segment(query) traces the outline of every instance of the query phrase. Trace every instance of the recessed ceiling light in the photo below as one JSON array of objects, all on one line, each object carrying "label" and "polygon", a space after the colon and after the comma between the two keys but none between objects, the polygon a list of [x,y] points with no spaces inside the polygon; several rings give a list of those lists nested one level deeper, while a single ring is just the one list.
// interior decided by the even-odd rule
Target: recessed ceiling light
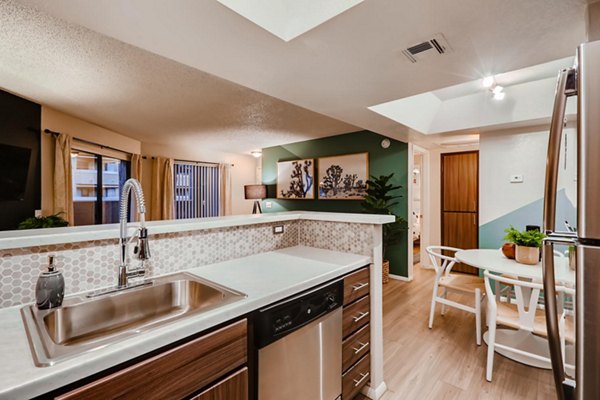
[{"label": "recessed ceiling light", "polygon": [[502,86],[496,85],[492,90],[493,93],[496,94],[502,93],[504,88]]},{"label": "recessed ceiling light", "polygon": [[505,92],[499,91],[501,92],[496,92],[493,94],[493,98],[496,100],[503,100],[505,97]]},{"label": "recessed ceiling light", "polygon": [[483,77],[482,84],[484,88],[489,88],[493,86],[495,81],[494,77],[492,76],[488,76],[484,78]]},{"label": "recessed ceiling light", "polygon": [[250,153],[253,157],[258,158],[262,156],[262,151],[260,150],[254,150],[256,151],[251,151]]}]

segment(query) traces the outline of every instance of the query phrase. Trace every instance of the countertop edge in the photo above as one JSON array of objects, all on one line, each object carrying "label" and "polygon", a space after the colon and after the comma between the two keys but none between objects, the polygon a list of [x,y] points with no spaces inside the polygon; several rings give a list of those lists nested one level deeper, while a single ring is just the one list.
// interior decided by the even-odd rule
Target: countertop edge
[{"label": "countertop edge", "polygon": [[[147,225],[150,235],[242,226],[299,220],[380,225],[393,222],[395,217],[388,215],[349,213],[335,213],[300,211],[286,212],[246,215],[242,215],[182,220],[150,221]],[[0,250],[6,250],[39,246],[102,240],[119,239],[119,224],[108,224],[106,225],[40,229],[38,230],[10,231],[0,232]],[[131,223],[130,228],[136,227],[138,223]]]}]

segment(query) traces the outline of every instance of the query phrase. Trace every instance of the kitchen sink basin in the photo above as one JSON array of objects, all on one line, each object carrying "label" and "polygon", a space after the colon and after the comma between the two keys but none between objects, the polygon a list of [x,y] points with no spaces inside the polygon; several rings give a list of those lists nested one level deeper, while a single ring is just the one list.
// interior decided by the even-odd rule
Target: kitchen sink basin
[{"label": "kitchen sink basin", "polygon": [[199,278],[187,273],[179,273],[148,280],[131,288],[109,291],[105,294],[89,297],[85,294],[65,298],[61,307],[48,310],[38,310],[35,305],[24,306],[21,311],[35,362],[39,366],[47,366],[91,350],[97,349],[155,327],[160,326],[193,315],[208,311],[243,298],[243,294]]}]

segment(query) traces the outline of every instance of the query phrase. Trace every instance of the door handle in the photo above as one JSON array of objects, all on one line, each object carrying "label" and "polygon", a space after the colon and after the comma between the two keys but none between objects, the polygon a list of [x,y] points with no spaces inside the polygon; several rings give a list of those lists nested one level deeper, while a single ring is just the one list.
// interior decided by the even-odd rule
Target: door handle
[{"label": "door handle", "polygon": [[556,194],[557,190],[558,173],[561,141],[563,129],[563,124],[566,106],[567,97],[577,94],[575,88],[570,86],[574,84],[575,68],[568,68],[560,71],[558,77],[553,111],[550,128],[546,166],[544,200],[543,223],[544,232],[549,233],[555,230]]},{"label": "door handle", "polygon": [[365,372],[367,373],[362,373],[360,374],[361,378],[357,380],[358,379],[354,379],[354,386],[356,387],[358,386],[368,378],[370,374],[369,372]]},{"label": "door handle", "polygon": [[353,346],[354,354],[358,354],[362,351],[367,347],[369,346],[369,342],[364,343],[360,342],[358,342],[359,346],[358,348],[354,347]]},{"label": "door handle", "polygon": [[364,288],[369,286],[369,283],[367,282],[365,283],[361,283],[352,286],[352,290],[353,292],[358,291]]},{"label": "door handle", "polygon": [[366,312],[360,312],[358,316],[353,316],[353,319],[355,323],[361,320],[370,314],[369,313],[368,311]]},{"label": "door handle", "polygon": [[[567,97],[576,94],[575,83],[575,68],[570,68],[559,71],[549,135],[545,182],[543,221],[543,231],[549,236],[544,240],[542,257],[543,283],[545,295],[545,307],[547,334],[556,390],[559,400],[565,400],[566,395],[563,386],[565,376],[558,325],[555,283],[554,260],[554,243],[562,240],[559,235],[554,234],[555,226],[556,201],[560,148]],[[573,240],[572,236],[568,239]]]}]

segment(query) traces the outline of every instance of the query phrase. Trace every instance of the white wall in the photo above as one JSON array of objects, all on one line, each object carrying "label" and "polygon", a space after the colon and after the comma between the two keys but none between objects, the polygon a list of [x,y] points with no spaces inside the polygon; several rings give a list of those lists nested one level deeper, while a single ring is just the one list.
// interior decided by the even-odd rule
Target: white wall
[{"label": "white wall", "polygon": [[[481,134],[480,140],[480,226],[540,199],[543,197],[548,138],[548,128],[544,126],[533,127]],[[570,123],[565,130],[566,142],[563,136],[562,144],[558,188],[564,189],[571,203],[576,204],[576,128]],[[510,175],[523,175],[523,183],[510,183]],[[565,154],[565,144],[568,150]]]},{"label": "white wall", "polygon": [[[510,225],[523,230],[527,224],[541,226],[543,217],[543,204],[548,136],[548,126],[536,126],[517,130],[509,130],[482,134],[480,140],[480,208],[479,243],[481,248],[498,248],[503,242],[504,230]],[[577,182],[577,170],[576,127],[571,123],[565,128],[560,155],[556,218],[556,229],[565,230],[564,221],[568,220],[571,225],[576,226]],[[510,175],[523,175],[523,183],[510,183]]]},{"label": "white wall", "polygon": [[[183,147],[175,145],[169,146],[147,143],[142,143],[142,154],[148,156],[159,156],[185,160],[234,164],[231,169],[232,187],[232,214],[251,214],[253,201],[244,199],[244,185],[256,183],[257,171],[257,162],[255,158],[250,155],[246,155],[222,152],[208,151],[200,147]],[[150,176],[146,172],[144,175],[144,182]],[[145,171],[151,171],[151,169],[145,167]]]}]

